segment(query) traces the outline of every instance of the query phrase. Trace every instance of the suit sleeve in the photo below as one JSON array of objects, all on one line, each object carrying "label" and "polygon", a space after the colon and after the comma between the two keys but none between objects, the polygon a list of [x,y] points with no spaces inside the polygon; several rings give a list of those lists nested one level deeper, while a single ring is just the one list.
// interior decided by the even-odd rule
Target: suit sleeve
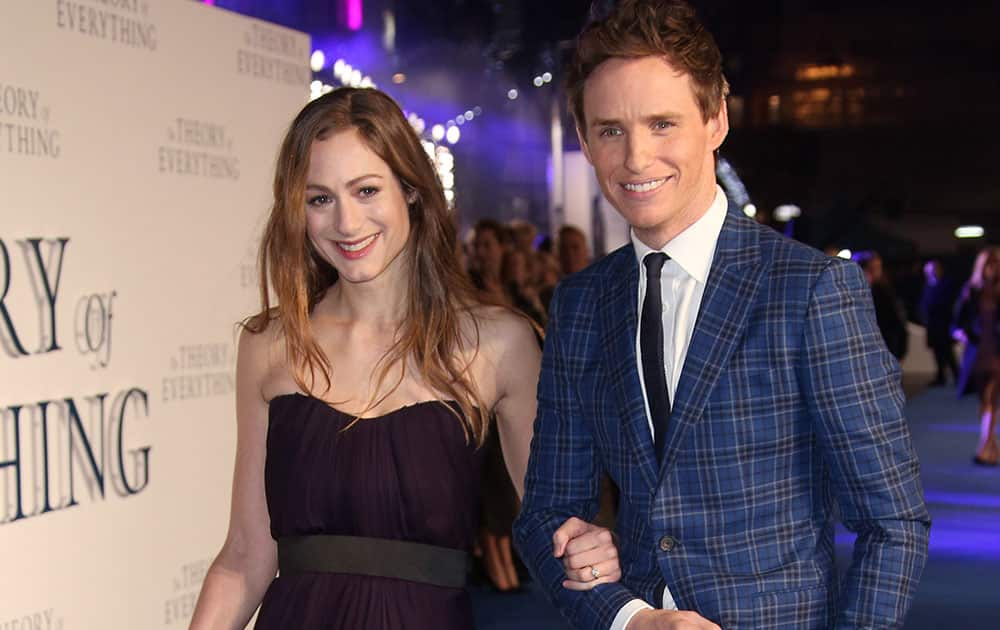
[{"label": "suit sleeve", "polygon": [[572,367],[565,347],[571,339],[573,312],[565,320],[560,313],[565,306],[563,293],[557,289],[551,304],[551,314],[544,347],[538,395],[538,408],[526,477],[526,489],[521,512],[514,526],[515,544],[523,560],[548,597],[575,628],[608,630],[620,608],[637,597],[620,583],[604,584],[586,592],[571,591],[562,587],[565,575],[561,560],[553,556],[552,535],[566,519],[574,516],[591,522],[597,512],[600,468],[590,428],[583,419],[573,381]]},{"label": "suit sleeve", "polygon": [[870,293],[859,266],[832,258],[813,288],[805,324],[803,352],[799,368],[809,408],[845,526],[857,534],[852,561],[844,580],[835,628],[896,628],[901,627],[925,563],[930,522],[919,477],[919,466],[903,411],[904,398],[901,390],[899,365],[886,349],[876,325]]}]

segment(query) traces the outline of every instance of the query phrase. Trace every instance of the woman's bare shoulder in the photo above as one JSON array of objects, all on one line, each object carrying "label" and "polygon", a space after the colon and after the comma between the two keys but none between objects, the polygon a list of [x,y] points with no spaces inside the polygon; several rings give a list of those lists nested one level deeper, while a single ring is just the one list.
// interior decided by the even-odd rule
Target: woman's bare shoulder
[{"label": "woman's bare shoulder", "polygon": [[284,334],[279,318],[272,318],[262,322],[259,318],[255,321],[249,320],[242,323],[239,338],[237,374],[247,385],[265,395],[275,387],[277,380],[288,371],[284,369],[286,358]]},{"label": "woman's bare shoulder", "polygon": [[481,344],[484,349],[490,349],[497,353],[505,353],[529,347],[538,347],[538,335],[534,326],[528,318],[506,307],[487,305],[481,305],[470,310],[469,318],[478,327]]},{"label": "woman's bare shoulder", "polygon": [[241,353],[248,353],[257,355],[270,353],[273,348],[283,343],[283,332],[280,320],[275,315],[265,318],[258,315],[244,320],[239,324],[239,349]]}]

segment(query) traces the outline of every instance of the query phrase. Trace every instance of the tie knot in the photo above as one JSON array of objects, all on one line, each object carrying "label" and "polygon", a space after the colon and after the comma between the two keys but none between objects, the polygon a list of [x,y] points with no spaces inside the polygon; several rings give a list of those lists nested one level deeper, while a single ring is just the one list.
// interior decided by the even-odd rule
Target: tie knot
[{"label": "tie knot", "polygon": [[651,252],[644,257],[643,262],[645,266],[648,278],[659,279],[663,264],[670,258],[667,254],[660,252]]}]

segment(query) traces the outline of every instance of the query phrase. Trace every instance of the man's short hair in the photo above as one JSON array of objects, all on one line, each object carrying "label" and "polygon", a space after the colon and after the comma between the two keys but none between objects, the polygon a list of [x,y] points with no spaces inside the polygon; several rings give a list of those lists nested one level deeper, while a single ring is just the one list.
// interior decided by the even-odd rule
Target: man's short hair
[{"label": "man's short hair", "polygon": [[578,36],[576,48],[568,70],[567,91],[571,110],[581,131],[585,131],[586,125],[583,104],[584,82],[600,64],[612,58],[662,57],[675,68],[689,75],[697,105],[705,122],[718,114],[723,99],[728,95],[729,87],[722,71],[722,57],[713,37],[697,18],[694,9],[682,0],[621,0],[608,16],[590,22]]}]

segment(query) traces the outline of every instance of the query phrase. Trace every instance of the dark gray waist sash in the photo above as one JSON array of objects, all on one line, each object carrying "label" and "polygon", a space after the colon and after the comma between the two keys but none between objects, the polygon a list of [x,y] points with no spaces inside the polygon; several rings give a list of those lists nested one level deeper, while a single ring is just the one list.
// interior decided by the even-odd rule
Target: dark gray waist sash
[{"label": "dark gray waist sash", "polygon": [[465,587],[468,564],[468,554],[460,550],[406,541],[365,537],[315,535],[309,536],[283,537],[277,540],[279,573],[322,572],[354,574],[395,578],[451,588]]}]

